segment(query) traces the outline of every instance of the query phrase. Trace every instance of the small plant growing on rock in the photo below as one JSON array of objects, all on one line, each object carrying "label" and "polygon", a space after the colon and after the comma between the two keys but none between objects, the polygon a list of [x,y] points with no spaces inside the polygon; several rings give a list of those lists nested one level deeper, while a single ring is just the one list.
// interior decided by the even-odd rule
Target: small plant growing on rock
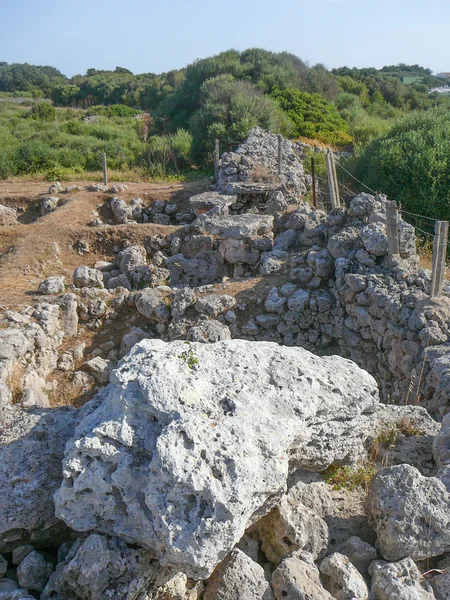
[{"label": "small plant growing on rock", "polygon": [[322,474],[324,481],[332,486],[336,490],[346,489],[350,491],[353,491],[359,488],[363,488],[367,491],[370,482],[378,470],[376,466],[373,462],[366,461],[355,467],[335,465],[330,465]]},{"label": "small plant growing on rock", "polygon": [[187,365],[190,369],[193,369],[199,362],[190,343],[191,342],[185,342],[189,346],[188,350],[185,351],[181,353],[178,357],[182,359]]}]

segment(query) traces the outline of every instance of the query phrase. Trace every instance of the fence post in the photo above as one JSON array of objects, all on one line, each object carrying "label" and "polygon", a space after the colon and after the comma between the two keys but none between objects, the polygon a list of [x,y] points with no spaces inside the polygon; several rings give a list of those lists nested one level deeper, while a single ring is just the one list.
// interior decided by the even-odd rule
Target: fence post
[{"label": "fence post", "polygon": [[397,212],[396,201],[386,201],[386,225],[388,240],[388,256],[398,255],[400,251],[399,246]]},{"label": "fence post", "polygon": [[442,290],[442,286],[444,278],[446,254],[448,238],[448,231],[449,225],[447,221],[437,221],[435,224],[435,236],[433,242],[432,274],[432,278],[430,291],[430,295],[432,298],[440,296]]},{"label": "fence post", "polygon": [[104,185],[107,186],[108,184],[107,164],[107,161],[106,154],[104,151],[102,154],[102,161],[103,173],[103,177]]},{"label": "fence post", "polygon": [[278,134],[278,167],[277,171],[279,176],[281,175],[282,171],[282,143],[283,139],[281,134]]},{"label": "fence post", "polygon": [[333,151],[330,151],[330,155],[332,170],[334,185],[336,206],[340,208],[340,196],[338,180],[336,171],[335,158]]},{"label": "fence post", "polygon": [[326,156],[327,177],[328,181],[329,191],[331,202],[331,208],[333,209],[337,207],[335,192],[335,184],[332,167],[331,159],[330,155],[332,151],[328,150]]},{"label": "fence post", "polygon": [[216,184],[218,181],[219,166],[220,156],[220,149],[219,140],[215,138],[214,157],[214,172]]},{"label": "fence post", "polygon": [[316,188],[315,167],[315,159],[313,156],[311,159],[311,165],[312,185],[312,194],[313,204],[314,208],[317,208]]},{"label": "fence post", "polygon": [[449,225],[447,221],[437,221],[435,225],[435,236],[433,242],[432,278],[431,285],[430,294],[432,298],[440,296],[442,290],[442,286],[444,278],[446,254],[448,238],[448,229]]}]

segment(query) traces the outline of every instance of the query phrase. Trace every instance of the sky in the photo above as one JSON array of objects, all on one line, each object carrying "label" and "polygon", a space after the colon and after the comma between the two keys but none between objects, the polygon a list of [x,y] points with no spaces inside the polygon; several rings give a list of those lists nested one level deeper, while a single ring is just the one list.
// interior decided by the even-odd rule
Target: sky
[{"label": "sky", "polygon": [[136,73],[160,73],[185,66],[198,58],[204,58],[231,48],[241,50],[258,47],[277,52],[284,50],[295,54],[310,64],[323,63],[328,68],[343,66],[380,67],[399,63],[420,64],[437,72],[450,70],[449,0],[171,0],[20,0],[0,0],[0,61],[56,66],[66,76],[85,73],[88,68],[113,69],[117,66],[125,67]]}]

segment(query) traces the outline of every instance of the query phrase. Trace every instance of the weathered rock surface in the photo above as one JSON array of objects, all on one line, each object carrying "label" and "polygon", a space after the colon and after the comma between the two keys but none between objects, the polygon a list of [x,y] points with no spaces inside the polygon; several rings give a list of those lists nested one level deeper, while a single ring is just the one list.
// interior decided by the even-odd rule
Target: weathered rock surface
[{"label": "weathered rock surface", "polygon": [[50,561],[46,560],[42,554],[33,550],[32,552],[28,554],[20,564],[17,570],[18,580],[19,584],[24,588],[39,592],[43,590],[53,570],[53,565]]},{"label": "weathered rock surface", "polygon": [[433,589],[436,600],[448,600],[450,597],[450,572],[448,569],[442,574],[436,575],[430,582]]},{"label": "weathered rock surface", "polygon": [[336,552],[325,558],[320,565],[320,570],[324,577],[324,586],[332,595],[337,600],[367,600],[369,593],[367,586],[363,578],[359,572],[350,561],[348,557]]},{"label": "weathered rock surface", "polygon": [[40,283],[38,287],[38,292],[45,295],[58,294],[64,291],[64,276],[53,276],[49,277]]},{"label": "weathered rock surface", "polygon": [[433,600],[435,597],[432,589],[429,583],[424,580],[418,568],[412,559],[408,557],[396,563],[385,563],[379,560],[371,564],[370,571],[372,578],[371,592],[374,600]]},{"label": "weathered rock surface", "polygon": [[57,544],[62,533],[66,531],[65,526],[55,517],[53,499],[53,494],[60,485],[62,476],[61,465],[65,444],[72,434],[75,426],[77,411],[67,409],[37,410],[23,411],[14,406],[3,408],[2,417],[3,425],[0,435],[0,552],[5,553],[29,541],[44,544]]},{"label": "weathered rock surface", "polygon": [[145,340],[134,347],[111,377],[112,384],[101,392],[102,404],[78,426],[74,439],[67,447],[63,485],[56,495],[57,515],[78,531],[96,531],[116,535],[124,540],[156,551],[163,564],[174,565],[194,579],[206,578],[241,537],[248,526],[270,511],[285,490],[289,466],[320,470],[332,463],[357,459],[377,406],[377,392],[374,380],[349,361],[337,357],[319,358],[299,348],[286,348],[270,343],[255,343],[237,340],[208,345]]},{"label": "weathered rock surface", "polygon": [[155,577],[156,570],[152,553],[143,549],[134,549],[129,547],[121,540],[96,534],[92,534],[84,540],[80,540],[73,545],[64,562],[59,563],[55,572],[41,596],[42,600],[48,600],[56,597],[62,600],[99,600],[105,598],[116,600],[133,600],[141,596]]},{"label": "weathered rock surface", "polygon": [[86,266],[80,266],[75,269],[73,276],[74,283],[76,287],[96,287],[103,288],[103,273],[99,270],[90,268]]},{"label": "weathered rock surface", "polygon": [[0,226],[9,226],[17,224],[17,211],[14,209],[0,204]]},{"label": "weathered rock surface", "polygon": [[338,552],[348,557],[353,565],[357,568],[362,575],[367,575],[370,564],[377,559],[377,552],[375,548],[366,542],[365,542],[356,536],[352,536],[338,548]]},{"label": "weathered rock surface", "polygon": [[240,550],[235,549],[223,562],[209,580],[202,598],[204,600],[275,600],[269,582],[266,580],[263,568]]},{"label": "weathered rock surface", "polygon": [[296,492],[298,487],[302,488],[304,484],[300,483],[295,486],[283,497],[278,505],[265,517],[257,524],[262,543],[262,549],[270,561],[276,564],[295,551],[302,550],[312,555],[314,559],[323,558],[328,546],[329,534],[327,524],[315,511],[301,503],[301,500]]},{"label": "weathered rock surface", "polygon": [[450,549],[450,496],[442,482],[434,477],[423,477],[417,469],[408,465],[399,465],[380,470],[372,481],[369,490],[367,505],[368,512],[377,534],[380,553],[386,560],[397,561],[408,556],[414,560],[419,560],[439,555]]},{"label": "weathered rock surface", "polygon": [[334,600],[328,591],[323,588],[320,578],[319,570],[314,563],[312,556],[309,561],[299,558],[303,555],[300,552],[300,556],[289,557],[282,562],[274,572],[272,576],[271,582],[274,593],[277,600]]}]

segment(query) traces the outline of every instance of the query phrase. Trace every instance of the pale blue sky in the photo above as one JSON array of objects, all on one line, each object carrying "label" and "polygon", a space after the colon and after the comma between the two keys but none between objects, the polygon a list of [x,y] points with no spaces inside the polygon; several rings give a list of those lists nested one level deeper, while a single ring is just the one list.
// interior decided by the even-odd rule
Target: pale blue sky
[{"label": "pale blue sky", "polygon": [[322,62],[329,68],[340,66],[380,66],[402,62],[413,64],[418,63],[437,71],[450,71],[450,0],[146,0],[0,0],[0,61],[53,65],[69,76],[85,72],[87,68],[112,69],[122,65],[135,73],[150,72],[158,73],[182,67],[196,59],[206,57],[230,48],[242,50],[251,47],[260,47],[274,51],[288,50],[311,64]]}]

